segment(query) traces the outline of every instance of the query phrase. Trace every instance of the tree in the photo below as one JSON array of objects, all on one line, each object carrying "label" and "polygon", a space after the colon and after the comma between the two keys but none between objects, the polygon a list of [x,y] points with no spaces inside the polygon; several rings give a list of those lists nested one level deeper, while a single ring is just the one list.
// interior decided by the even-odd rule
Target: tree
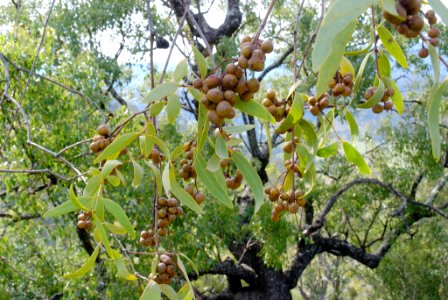
[{"label": "tree", "polygon": [[[448,14],[446,6],[435,0],[421,10],[421,1],[336,1],[305,6],[305,1],[272,1],[261,19],[253,12],[254,2],[227,1],[225,21],[216,29],[207,23],[205,2],[162,1],[162,5],[132,0],[76,2],[67,5],[50,2],[44,19],[36,11],[40,0],[26,5],[14,1],[1,9],[9,32],[0,37],[6,47],[0,54],[2,65],[2,138],[4,209],[0,214],[6,230],[17,223],[46,220],[40,231],[31,233],[35,243],[24,252],[50,247],[42,239],[45,230],[53,242],[59,237],[69,238],[76,215],[78,241],[91,257],[87,259],[71,242],[63,252],[83,262],[67,265],[48,254],[38,262],[54,284],[35,283],[55,298],[65,294],[60,272],[80,286],[96,287],[96,291],[69,290],[76,297],[106,296],[151,298],[163,292],[167,297],[217,299],[291,299],[291,291],[316,258],[325,255],[348,258],[375,270],[403,236],[410,234],[427,218],[441,222],[448,217],[445,200],[448,162],[445,121],[439,117],[446,112],[446,81],[440,82],[441,63],[445,68],[446,45],[440,44],[447,28],[438,23],[431,6],[446,25]],[[148,86],[141,96],[145,109],[130,113],[125,87],[130,70],[116,62],[124,49],[149,57]],[[356,145],[365,109],[379,115],[403,115],[401,123],[394,121],[364,144],[365,154]],[[423,75],[416,93],[405,93],[395,76],[428,67],[414,56],[407,57],[398,43],[422,57],[431,56],[434,78]],[[179,62],[173,72],[167,72],[169,57],[162,71],[156,71],[154,49],[179,47],[181,38],[186,42],[186,60]],[[114,58],[103,55],[96,36],[104,30],[115,30],[122,41]],[[226,287],[206,293],[200,288],[206,275],[226,275]],[[34,279],[8,261],[22,262],[21,258],[0,256],[9,277]],[[96,266],[96,286],[77,280]],[[123,107],[115,112],[108,111],[108,104],[115,98]],[[351,134],[342,135],[337,120],[343,121]],[[145,26],[131,22],[136,15],[145,16]],[[269,76],[271,71],[283,67],[278,80]],[[4,254],[17,247],[13,242],[0,249]],[[174,24],[163,18],[165,13],[176,15]],[[278,172],[278,155],[285,165]],[[142,231],[138,245],[135,231]],[[308,292],[300,285],[303,298]],[[273,44],[278,52],[270,55]],[[126,291],[114,286],[127,285]],[[33,222],[24,234],[30,234]],[[167,283],[180,290],[176,293]],[[19,293],[13,288],[6,293]]]}]

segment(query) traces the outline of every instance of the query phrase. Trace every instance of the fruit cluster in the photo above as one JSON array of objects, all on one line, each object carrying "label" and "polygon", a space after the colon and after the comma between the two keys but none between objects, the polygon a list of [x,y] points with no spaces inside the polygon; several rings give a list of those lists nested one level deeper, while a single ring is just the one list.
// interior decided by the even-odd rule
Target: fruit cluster
[{"label": "fruit cluster", "polygon": [[[158,209],[157,214],[158,219],[157,222],[157,235],[158,243],[160,243],[162,237],[167,235],[167,227],[179,217],[183,216],[183,209],[179,205],[177,199],[173,198],[169,198],[159,197],[157,204]],[[140,244],[146,247],[154,247],[156,244],[155,234],[154,230],[151,229],[146,231],[142,231],[140,234]]]},{"label": "fruit cluster", "polygon": [[215,74],[211,74],[203,80],[199,79],[194,80],[193,85],[195,88],[201,90],[204,95],[201,101],[208,110],[207,115],[208,120],[216,126],[221,127],[225,119],[233,119],[235,116],[234,106],[239,96],[242,101],[249,101],[253,99],[253,95],[258,92],[260,88],[260,84],[257,78],[252,78],[248,80],[243,75],[243,69],[249,69],[255,71],[263,71],[266,57],[265,53],[272,52],[273,48],[272,42],[268,41],[261,42],[260,40],[254,41],[249,37],[244,37],[241,43],[241,55],[238,61],[238,65],[231,63],[227,65],[222,75]]},{"label": "fruit cluster", "polygon": [[156,267],[157,274],[154,279],[158,284],[170,284],[171,279],[175,277],[176,275],[176,264],[174,260],[170,255],[166,254],[161,254],[159,263],[157,265],[157,269]]},{"label": "fruit cluster", "polygon": [[[290,154],[294,151],[295,145],[296,143],[297,145],[300,141],[301,140],[297,137],[294,138],[294,144],[293,141],[288,141],[284,143],[283,150],[286,153]],[[287,161],[291,162],[290,160]]]},{"label": "fruit cluster", "polygon": [[227,176],[226,179],[226,184],[227,188],[234,190],[240,187],[243,179],[243,176],[241,172],[237,169],[235,172],[235,173],[234,177]]},{"label": "fruit cluster", "polygon": [[[394,90],[391,88],[386,88],[384,92],[383,99],[382,97],[381,102],[372,107],[372,111],[377,114],[378,114],[384,111],[384,110],[389,111],[393,108],[394,104],[393,103],[390,99],[394,94]],[[364,99],[369,100],[376,93],[377,89],[376,87],[370,87],[365,91],[364,95]]]},{"label": "fruit cluster", "polygon": [[[437,18],[434,11],[430,10],[426,12],[425,17],[430,25],[430,28],[428,32],[428,40],[430,44],[436,47],[439,45],[439,39],[440,33],[439,29],[438,29],[432,26],[437,23]],[[424,47],[424,43],[418,54],[420,58],[425,58],[429,56],[429,51],[428,49]]]},{"label": "fruit cluster", "polygon": [[193,165],[194,151],[195,146],[196,148],[195,142],[189,142],[184,145],[185,157],[179,161],[179,175],[183,180],[187,181],[192,178],[195,179],[197,176],[196,171]]},{"label": "fruit cluster", "polygon": [[264,41],[257,39],[255,40],[249,36],[245,36],[241,41],[240,45],[241,51],[240,56],[238,59],[238,64],[241,68],[259,72],[264,70],[266,57],[265,53],[266,54],[272,52],[274,48],[272,42],[268,40]]},{"label": "fruit cluster", "polygon": [[157,148],[154,147],[151,151],[149,155],[149,159],[151,159],[156,165],[161,163],[165,158],[164,154],[160,152]]},{"label": "fruit cluster", "polygon": [[97,133],[99,134],[93,137],[93,141],[90,145],[90,149],[91,149],[93,153],[98,153],[103,151],[109,144],[113,142],[114,138],[110,136],[110,131],[107,125],[106,124],[101,124],[97,129]]},{"label": "fruit cluster", "polygon": [[190,194],[198,205],[202,204],[205,199],[205,194],[199,191],[194,189],[195,188],[190,185],[186,185],[184,188],[185,191]]},{"label": "fruit cluster", "polygon": [[159,197],[158,202],[158,219],[157,223],[158,231],[157,231],[159,236],[166,236],[167,233],[166,229],[171,223],[175,221],[177,217],[183,216],[183,209],[179,206],[179,202],[174,198],[170,198],[168,199],[163,197]]},{"label": "fruit cluster", "polygon": [[277,122],[279,122],[283,120],[287,115],[289,111],[289,106],[286,100],[279,100],[274,90],[268,90],[266,96],[266,98],[262,100],[262,105],[267,108],[269,112],[274,118]]},{"label": "fruit cluster", "polygon": [[352,94],[352,90],[354,85],[353,80],[353,75],[350,73],[345,73],[342,77],[342,74],[338,71],[337,71],[333,79],[330,80],[328,85],[331,90],[332,88],[332,95],[335,97],[343,96],[346,97],[350,96]]},{"label": "fruit cluster", "polygon": [[[151,230],[146,231],[142,231],[140,234],[140,241],[139,239],[140,244],[141,244],[146,247],[155,247],[156,245],[155,235],[153,230],[149,229]],[[158,244],[160,244],[162,239],[161,238],[160,234],[157,238],[158,240]]]},{"label": "fruit cluster", "polygon": [[422,4],[420,0],[398,0],[396,3],[396,10],[399,16],[396,16],[386,11],[383,11],[383,17],[392,24],[397,31],[402,35],[408,38],[414,38],[419,36],[420,32],[424,26],[424,21],[418,14],[420,10]]},{"label": "fruit cluster", "polygon": [[322,111],[330,105],[329,99],[329,95],[328,93],[324,93],[323,95],[318,98],[314,97],[309,98],[308,102],[310,106],[310,108],[309,108],[311,113],[316,116]]},{"label": "fruit cluster", "polygon": [[89,230],[92,228],[92,224],[91,220],[92,214],[89,210],[78,215],[78,218],[77,227],[81,229]]},{"label": "fruit cluster", "polygon": [[304,207],[306,204],[304,197],[304,193],[302,190],[290,191],[282,191],[283,187],[281,186],[274,186],[265,188],[265,192],[271,202],[276,202],[271,212],[271,219],[275,222],[279,221],[280,216],[282,212],[287,211],[292,214],[296,214],[300,207]]}]

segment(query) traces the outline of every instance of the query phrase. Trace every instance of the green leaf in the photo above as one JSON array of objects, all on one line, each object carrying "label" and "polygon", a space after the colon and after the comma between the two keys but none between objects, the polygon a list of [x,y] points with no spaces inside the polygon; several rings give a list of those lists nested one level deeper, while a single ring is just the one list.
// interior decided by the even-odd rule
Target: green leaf
[{"label": "green leaf", "polygon": [[81,203],[77,197],[76,196],[73,189],[73,184],[71,184],[69,190],[69,197],[75,207],[81,210],[88,211],[89,209]]},{"label": "green leaf", "polygon": [[230,134],[237,134],[245,132],[255,128],[255,126],[253,125],[238,125],[234,126],[224,126],[222,129],[226,132]]},{"label": "green leaf", "polygon": [[224,139],[220,133],[216,138],[215,143],[215,153],[221,158],[225,159],[229,157],[228,154],[226,143]]},{"label": "green leaf", "polygon": [[200,180],[209,191],[216,199],[227,207],[232,208],[233,204],[228,195],[225,181],[221,182],[214,176],[212,172],[208,171],[206,168],[206,163],[203,157],[199,153],[194,161],[194,165],[197,175]]},{"label": "green leaf", "polygon": [[381,100],[384,96],[385,86],[383,81],[377,77],[377,79],[379,82],[379,84],[375,93],[369,100],[364,103],[357,105],[358,108],[371,108],[380,102]]},{"label": "green leaf", "polygon": [[358,73],[355,80],[354,89],[354,93],[356,93],[358,91],[361,81],[365,68],[369,59],[371,55],[370,51],[369,53],[367,53],[362,62],[358,71]]},{"label": "green leaf", "polygon": [[440,78],[440,66],[439,55],[437,49],[430,44],[428,44],[429,54],[430,52],[431,61],[433,66],[434,78],[435,82],[438,83]]},{"label": "green leaf", "polygon": [[436,84],[431,91],[429,102],[428,113],[428,124],[432,147],[432,152],[434,159],[438,161],[441,155],[441,138],[439,124],[441,99],[442,99],[443,92],[446,87],[448,83],[448,80],[445,80],[440,86]]},{"label": "green leaf", "polygon": [[[447,27],[448,25],[448,8],[444,5],[442,1],[438,0],[428,0],[428,2],[434,10],[439,15]],[[447,2],[445,1],[444,1],[445,3]]]},{"label": "green leaf", "polygon": [[167,163],[164,168],[162,174],[162,181],[163,187],[165,191],[166,195],[170,195],[171,191],[171,185],[169,176],[170,172],[170,165],[171,164]]},{"label": "green leaf", "polygon": [[127,230],[119,223],[115,221],[113,224],[112,224],[108,222],[104,222],[104,226],[110,231],[115,234],[117,234],[122,235],[127,233]]},{"label": "green leaf", "polygon": [[145,141],[143,149],[145,159],[146,158],[148,158],[154,145],[154,142],[148,137],[151,136],[156,136],[157,134],[156,130],[152,122],[148,122],[145,134]]},{"label": "green leaf", "polygon": [[383,25],[377,27],[377,31],[380,38],[383,44],[386,49],[395,59],[403,68],[408,68],[409,66],[405,56],[401,48],[389,30]]},{"label": "green leaf", "polygon": [[177,146],[176,147],[171,153],[171,160],[174,161],[182,154],[186,151],[184,151],[184,146],[185,145],[181,144]]},{"label": "green leaf", "polygon": [[173,94],[177,91],[178,85],[177,83],[168,81],[157,86],[153,89],[144,97],[143,102],[144,103],[148,103],[159,100],[171,94]]},{"label": "green leaf", "polygon": [[255,201],[255,214],[259,209],[263,201],[264,195],[263,188],[263,184],[257,172],[253,166],[249,162],[244,155],[239,152],[235,151],[232,154],[232,158],[252,191]]},{"label": "green leaf", "polygon": [[404,108],[404,104],[403,97],[399,88],[395,81],[389,78],[383,78],[384,83],[386,88],[391,88],[394,90],[394,94],[391,98],[397,111],[400,115],[403,113]]},{"label": "green leaf", "polygon": [[[335,0],[331,2],[327,12],[323,20],[318,33],[312,54],[312,60],[313,70],[317,72],[332,53],[331,49],[336,43],[340,43],[341,32],[345,30],[355,22],[359,16],[367,10],[371,5],[378,4],[380,0],[365,0],[361,1],[357,0]],[[339,63],[342,56],[338,57],[333,57],[337,64]],[[317,97],[321,93],[317,92]],[[345,42],[343,46],[345,49]]]},{"label": "green leaf", "polygon": [[381,4],[383,9],[397,17],[399,16],[399,15],[396,9],[396,4],[395,0],[381,0]]},{"label": "green leaf", "polygon": [[[333,77],[339,66],[340,61],[344,55],[345,49],[347,44],[350,40],[354,31],[356,26],[356,22],[349,22],[346,27],[337,33],[336,39],[331,38],[331,41],[325,41],[323,45],[321,41],[319,46],[316,39],[316,43],[314,46],[315,51],[313,51],[313,55],[316,51],[320,52],[324,51],[325,58],[321,63],[316,61],[316,64],[319,63],[318,73],[318,78],[316,88],[316,97],[320,97],[328,88],[328,84],[329,80]],[[335,2],[342,2],[339,0],[337,0],[332,2],[331,8]],[[352,2],[352,0],[342,0],[345,2]],[[321,33],[323,28],[321,27],[318,34],[319,39],[319,33]],[[314,61],[314,56],[313,59],[313,69],[315,64]],[[321,48],[319,47],[324,47],[320,50],[315,50]],[[365,2],[356,0],[356,2]]]},{"label": "green leaf", "polygon": [[289,112],[287,116],[281,123],[277,129],[276,131],[280,133],[285,132],[289,129],[293,127],[303,116],[304,112],[304,100],[306,100],[307,96],[303,94],[296,93],[292,104]]},{"label": "green leaf", "polygon": [[95,175],[89,179],[85,187],[83,192],[83,196],[89,197],[94,196],[96,195],[100,187],[101,182],[102,180],[102,176],[100,175]]},{"label": "green leaf", "polygon": [[355,73],[353,65],[350,60],[343,56],[341,61],[339,64],[339,68],[340,72],[342,75],[343,76],[348,73],[350,73],[352,76],[353,79],[355,77]]},{"label": "green leaf", "polygon": [[175,124],[176,119],[180,112],[181,107],[180,98],[178,95],[174,94],[168,97],[167,110],[167,117],[169,122],[173,124],[174,122]]},{"label": "green leaf", "polygon": [[161,291],[157,283],[152,280],[151,279],[139,299],[140,300],[160,300],[161,298]]},{"label": "green leaf", "polygon": [[316,150],[318,146],[318,142],[317,135],[314,129],[313,125],[306,120],[302,119],[303,120],[299,120],[298,124],[302,130],[305,137],[306,143],[315,150]]},{"label": "green leaf", "polygon": [[179,253],[178,255],[179,255],[186,259],[188,262],[193,268],[196,274],[199,275],[199,271],[197,266],[196,265],[188,256],[183,253]]},{"label": "green leaf", "polygon": [[356,142],[358,138],[359,133],[359,129],[356,121],[350,111],[347,108],[345,115],[346,118],[350,128],[351,138],[352,138],[352,142]]},{"label": "green leaf", "polygon": [[188,277],[188,274],[184,264],[182,260],[181,259],[180,255],[177,255],[177,264],[179,267],[182,273],[182,275],[185,279],[187,282],[191,290],[193,289],[190,281]]},{"label": "green leaf", "polygon": [[183,60],[179,62],[174,71],[173,75],[174,81],[178,82],[182,80],[188,73],[188,64],[186,59],[183,59]]},{"label": "green leaf", "polygon": [[113,252],[110,246],[110,244],[108,236],[101,221],[98,218],[94,217],[93,220],[93,222],[101,237],[101,241],[103,244],[106,250],[106,251],[111,258],[113,258],[115,257]]},{"label": "green leaf", "polygon": [[168,299],[173,300],[178,300],[178,298],[177,294],[173,288],[169,285],[165,284],[158,284],[159,287],[162,292]]},{"label": "green leaf", "polygon": [[100,248],[98,244],[94,251],[90,257],[86,262],[81,268],[74,272],[63,276],[63,278],[67,279],[78,278],[83,276],[90,270],[94,267],[95,263],[96,260],[99,253]]},{"label": "green leaf", "polygon": [[133,187],[135,187],[139,186],[142,181],[144,172],[141,166],[135,161],[133,161],[134,173],[134,178],[132,184]]},{"label": "green leaf", "polygon": [[103,179],[107,177],[112,171],[114,169],[118,166],[122,164],[123,163],[117,160],[108,160],[104,165],[102,168],[101,173]]},{"label": "green leaf", "polygon": [[326,147],[319,148],[316,154],[316,155],[320,157],[327,158],[336,155],[338,151],[339,145],[339,144],[340,143],[336,142]]},{"label": "green leaf", "polygon": [[[64,202],[56,207],[53,208],[47,211],[43,216],[43,218],[55,217],[72,212],[78,210],[78,206],[77,208],[72,201],[73,200],[69,200],[65,202]],[[87,207],[89,206],[87,204],[91,199],[87,197],[79,197],[81,204]]]},{"label": "green leaf", "polygon": [[197,62],[201,77],[203,79],[206,77],[207,73],[208,63],[205,58],[201,53],[195,46],[191,45],[196,62]]},{"label": "green leaf", "polygon": [[150,113],[150,116],[153,117],[158,116],[163,109],[165,107],[166,103],[165,101],[161,101],[154,103],[150,105],[149,109]]},{"label": "green leaf", "polygon": [[162,179],[161,174],[159,170],[152,162],[145,160],[145,163],[150,167],[154,174],[157,186],[157,190],[159,195],[163,194],[162,193]]},{"label": "green leaf", "polygon": [[390,77],[391,75],[391,67],[390,62],[388,57],[385,53],[381,52],[379,55],[378,60],[378,66],[381,77],[381,78],[386,77]]},{"label": "green leaf", "polygon": [[98,163],[103,160],[108,158],[118,153],[125,148],[135,140],[139,134],[140,133],[134,132],[136,133],[127,133],[117,137],[99,156],[95,159],[94,163]]},{"label": "green leaf", "polygon": [[118,176],[110,175],[106,177],[107,182],[108,182],[114,186],[116,187],[120,185],[120,181],[121,181],[119,177]]},{"label": "green leaf", "polygon": [[189,283],[185,283],[182,287],[177,293],[178,299],[185,300],[193,300],[194,291],[193,291],[191,286]]},{"label": "green leaf", "polygon": [[188,193],[177,183],[175,172],[173,168],[171,168],[169,172],[169,176],[172,194],[183,204],[185,205],[193,211],[199,214],[203,212],[202,208],[199,206],[189,193]]},{"label": "green leaf", "polygon": [[343,141],[343,147],[344,151],[347,161],[348,161],[355,164],[358,168],[361,173],[366,174],[370,174],[370,171],[371,172],[369,167],[362,156],[361,155],[350,143]]},{"label": "green leaf", "polygon": [[129,273],[123,258],[120,256],[119,258],[115,258],[114,261],[115,265],[117,269],[117,277],[122,278],[128,280],[137,280],[137,277],[134,275]]},{"label": "green leaf", "polygon": [[112,214],[117,221],[125,228],[132,238],[136,237],[135,236],[135,232],[133,227],[125,212],[124,211],[121,206],[112,200],[105,198],[101,198],[104,202],[105,207],[108,212]]},{"label": "green leaf", "polygon": [[146,138],[158,145],[160,149],[164,154],[168,160],[170,160],[170,156],[171,154],[169,149],[165,143],[159,138],[156,136],[150,135],[146,135]]},{"label": "green leaf", "polygon": [[207,164],[206,169],[211,172],[214,172],[220,170],[220,163],[221,159],[214,153],[211,157],[207,162]]},{"label": "green leaf", "polygon": [[242,101],[238,98],[237,102],[235,103],[234,107],[242,112],[260,119],[265,120],[274,124],[276,123],[275,119],[274,118],[261,104],[253,100],[246,102]]}]

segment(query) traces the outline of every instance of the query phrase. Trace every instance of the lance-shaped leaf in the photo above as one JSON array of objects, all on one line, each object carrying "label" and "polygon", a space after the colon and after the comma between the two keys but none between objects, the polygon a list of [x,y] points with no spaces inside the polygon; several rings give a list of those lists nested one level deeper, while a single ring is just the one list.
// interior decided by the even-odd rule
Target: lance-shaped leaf
[{"label": "lance-shaped leaf", "polygon": [[202,79],[204,79],[207,74],[208,63],[205,58],[197,48],[192,45],[191,47],[192,47],[193,52],[196,62],[197,62],[200,73]]},{"label": "lance-shaped leaf", "polygon": [[263,188],[263,184],[257,172],[253,166],[249,162],[244,155],[239,152],[235,151],[232,154],[232,158],[252,191],[255,201],[255,212],[257,212],[261,206],[263,202],[264,195]]},{"label": "lance-shaped leaf", "polygon": [[172,194],[183,204],[195,212],[199,214],[203,212],[202,208],[199,206],[189,193],[188,193],[177,183],[175,172],[173,168],[171,168],[169,172],[169,176]]},{"label": "lance-shaped leaf", "polygon": [[237,134],[245,132],[255,128],[255,126],[253,125],[237,125],[233,126],[224,126],[222,129],[226,132],[230,134]]},{"label": "lance-shaped leaf", "polygon": [[105,207],[108,212],[112,214],[117,221],[125,228],[132,238],[136,237],[135,236],[135,232],[133,227],[129,219],[124,211],[120,205],[112,200],[106,198],[102,198]]},{"label": "lance-shaped leaf", "polygon": [[[79,209],[72,201],[73,200],[69,200],[65,202],[64,202],[56,207],[53,208],[47,211],[43,216],[43,218],[55,217],[75,211]],[[87,207],[87,208],[91,207],[87,204],[90,202],[90,198],[86,197],[79,197],[79,200],[82,205]]]},{"label": "lance-shaped leaf", "polygon": [[288,114],[287,116],[281,123],[277,129],[277,132],[285,132],[289,129],[293,127],[303,116],[304,110],[304,102],[307,98],[307,96],[302,94],[296,93],[292,104]]},{"label": "lance-shaped leaf", "polygon": [[355,71],[353,65],[350,60],[348,60],[344,55],[339,65],[339,68],[340,72],[342,75],[343,76],[348,73],[352,75],[352,78],[356,77],[355,76]]},{"label": "lance-shaped leaf", "polygon": [[224,139],[220,133],[216,138],[215,143],[215,152],[220,158],[224,159],[228,158],[228,153],[226,143],[224,140]]},{"label": "lance-shaped leaf", "polygon": [[74,272],[63,276],[63,278],[69,279],[82,277],[83,276],[90,270],[94,267],[95,263],[96,260],[99,253],[100,248],[99,246],[101,245],[97,245],[97,246],[90,257],[82,267]]},{"label": "lance-shaped leaf", "polygon": [[154,174],[156,181],[158,194],[161,195],[162,193],[162,178],[159,170],[153,163],[146,160],[145,159],[145,163],[150,167]]},{"label": "lance-shaped leaf", "polygon": [[143,179],[143,175],[144,173],[143,169],[137,162],[133,160],[134,174],[134,178],[132,184],[133,187],[135,187],[139,186]]},{"label": "lance-shaped leaf", "polygon": [[443,93],[448,83],[448,80],[443,82],[440,86],[436,84],[433,88],[430,95],[428,111],[428,122],[429,130],[432,146],[432,152],[434,159],[439,160],[441,155],[441,139],[439,123],[439,118],[440,118],[439,114],[441,101]]},{"label": "lance-shaped leaf", "polygon": [[348,161],[356,165],[361,173],[366,174],[370,174],[370,171],[371,172],[369,167],[362,156],[361,155],[350,143],[343,141],[343,147],[344,151],[347,161]]},{"label": "lance-shaped leaf", "polygon": [[159,287],[162,292],[168,299],[173,300],[177,300],[179,299],[176,292],[175,291],[170,285],[164,284],[158,284]]},{"label": "lance-shaped leaf", "polygon": [[327,158],[336,155],[338,151],[339,145],[339,144],[340,143],[336,142],[332,144],[331,145],[320,148],[318,150],[316,154],[316,155],[320,157]]},{"label": "lance-shaped leaf", "polygon": [[383,81],[377,77],[377,79],[379,82],[379,84],[376,91],[372,97],[364,103],[358,105],[357,107],[360,108],[371,108],[380,102],[381,100],[384,96],[385,86]]},{"label": "lance-shaped leaf", "polygon": [[181,107],[180,98],[178,95],[174,94],[168,97],[167,110],[167,117],[169,122],[173,124],[174,122],[175,124],[176,119],[180,112]]},{"label": "lance-shaped leaf", "polygon": [[178,83],[168,81],[157,86],[153,89],[144,97],[143,101],[144,103],[148,103],[159,100],[171,94],[175,93],[178,87]]},{"label": "lance-shaped leaf", "polygon": [[167,146],[161,139],[156,136],[150,135],[146,135],[146,138],[150,140],[159,146],[160,150],[162,151],[168,160],[170,160],[170,156],[171,154],[168,147]]},{"label": "lance-shaped leaf", "polygon": [[105,178],[111,173],[113,169],[122,164],[123,163],[117,160],[108,160],[104,165],[102,168],[101,173],[103,179]]},{"label": "lance-shaped leaf", "polygon": [[81,210],[83,210],[87,211],[89,209],[86,206],[81,203],[75,194],[73,188],[73,184],[71,184],[69,190],[69,197],[75,207]]},{"label": "lance-shaped leaf", "polygon": [[358,73],[356,77],[353,91],[354,91],[355,94],[358,91],[361,81],[365,68],[369,59],[371,55],[370,51],[369,53],[366,54],[366,55],[361,63]]},{"label": "lance-shaped leaf", "polygon": [[99,156],[95,159],[94,163],[98,163],[103,160],[108,158],[118,153],[125,148],[130,144],[138,137],[139,133],[135,132],[136,133],[127,133],[117,137]]},{"label": "lance-shaped leaf", "polygon": [[383,44],[386,49],[395,59],[403,68],[408,68],[408,63],[404,54],[401,48],[389,30],[383,25],[377,27],[377,31],[380,38]]},{"label": "lance-shaped leaf", "polygon": [[[389,58],[385,53],[381,52],[380,53],[378,59],[378,66],[381,77],[381,78],[386,77],[390,77],[391,75],[391,67]],[[378,79],[378,77],[376,77],[375,81],[379,80]]]},{"label": "lance-shaped leaf", "polygon": [[[206,163],[203,157],[199,153],[194,161],[194,166],[199,179],[216,199],[227,207],[232,208],[233,204],[228,195],[225,181],[221,182],[214,176],[212,172],[208,171],[206,168]],[[220,173],[220,170],[216,171]]]},{"label": "lance-shaped leaf", "polygon": [[399,88],[395,81],[390,78],[383,78],[384,83],[386,88],[391,88],[394,90],[394,94],[391,98],[397,111],[400,115],[403,113],[404,105],[403,97]]},{"label": "lance-shaped leaf", "polygon": [[174,71],[173,74],[174,81],[178,82],[184,78],[188,73],[188,64],[186,59],[183,59],[183,60],[179,62]]},{"label": "lance-shaped leaf", "polygon": [[430,55],[433,68],[434,78],[435,82],[438,83],[440,78],[440,67],[439,54],[436,48],[434,47],[430,44],[428,44],[428,47]]},{"label": "lance-shaped leaf", "polygon": [[139,299],[140,300],[160,300],[161,298],[161,291],[157,283],[152,280],[151,280],[146,287],[143,292]]},{"label": "lance-shaped leaf", "polygon": [[357,123],[355,119],[349,110],[347,108],[345,115],[345,116],[350,128],[351,138],[352,138],[352,142],[356,142],[358,138],[359,133],[359,129]]},{"label": "lance-shaped leaf", "polygon": [[274,124],[276,123],[276,122],[273,116],[266,110],[264,106],[257,102],[252,100],[247,102],[238,99],[234,106],[234,107],[242,112],[260,119],[265,120]]}]

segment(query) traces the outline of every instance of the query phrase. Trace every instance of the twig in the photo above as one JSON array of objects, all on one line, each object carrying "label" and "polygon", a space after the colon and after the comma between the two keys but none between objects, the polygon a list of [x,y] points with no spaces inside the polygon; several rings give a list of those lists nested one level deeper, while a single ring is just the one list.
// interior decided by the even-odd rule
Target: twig
[{"label": "twig", "polygon": [[371,8],[372,22],[372,27],[373,33],[372,31],[373,37],[373,42],[375,58],[376,65],[376,69],[378,78],[382,78],[381,77],[379,69],[378,52],[377,46],[376,31],[376,25],[375,16],[374,7],[372,4]]},{"label": "twig", "polygon": [[2,256],[0,256],[0,260],[4,263],[11,269],[16,273],[34,282],[36,281],[35,279],[19,271],[15,268]]},{"label": "twig", "polygon": [[38,174],[47,173],[52,175],[65,181],[71,181],[70,179],[56,173],[48,169],[32,170],[16,170],[4,169],[0,169],[0,173],[22,173],[34,175],[34,174]]},{"label": "twig", "polygon": [[269,6],[265,16],[263,20],[258,29],[258,30],[253,39],[253,41],[257,41],[258,40],[260,35],[262,31],[266,25],[270,15],[273,9],[274,5],[276,1],[277,0],[271,0],[271,2]]},{"label": "twig", "polygon": [[64,152],[81,144],[87,143],[93,140],[91,139],[93,138],[88,138],[90,139],[87,139],[80,141],[77,142],[64,148],[57,153],[56,155],[59,156]]},{"label": "twig", "polygon": [[187,14],[190,21],[195,27],[195,28],[201,37],[201,38],[204,42],[205,46],[210,58],[211,66],[213,69],[216,65],[216,63],[214,57],[213,52],[208,41],[201,28],[195,19],[188,7],[185,9],[188,10]]},{"label": "twig", "polygon": [[32,74],[34,69],[40,52],[45,36],[48,25],[53,8],[56,0],[53,0],[52,2],[49,10],[47,16],[44,26],[43,32],[41,37],[39,46],[38,47],[37,52],[34,58],[30,73],[27,80],[24,88],[21,95],[19,103],[20,102],[22,102],[26,92],[31,78],[31,74]]},{"label": "twig", "polygon": [[171,56],[175,44],[178,36],[182,30],[182,28],[186,18],[188,7],[187,7],[185,12],[183,16],[179,22],[179,26],[174,36],[168,55],[165,65],[162,72],[161,78],[159,83],[160,85],[163,81],[166,74],[166,72]]}]

